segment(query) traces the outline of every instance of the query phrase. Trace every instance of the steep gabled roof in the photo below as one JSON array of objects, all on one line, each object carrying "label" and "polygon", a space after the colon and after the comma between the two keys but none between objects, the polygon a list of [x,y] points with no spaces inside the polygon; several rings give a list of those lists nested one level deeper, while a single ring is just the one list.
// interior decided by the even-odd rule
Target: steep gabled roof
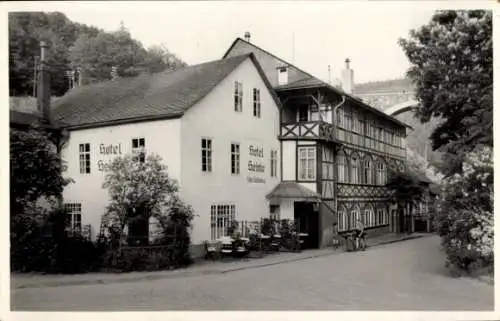
[{"label": "steep gabled roof", "polygon": [[[174,118],[180,117],[191,107],[203,98],[244,61],[250,58],[261,75],[263,75],[253,55],[247,54],[226,59],[209,62],[183,68],[178,70],[142,75],[132,78],[123,78],[76,88],[57,100],[54,106],[54,114],[55,118],[67,124],[69,128],[78,128],[99,126],[137,121]],[[264,76],[263,80],[272,93],[272,89]],[[273,96],[277,102],[277,97]]]},{"label": "steep gabled roof", "polygon": [[274,87],[276,91],[282,91],[303,88],[324,87],[338,94],[346,97],[347,99],[361,107],[382,117],[398,125],[410,128],[411,127],[395,118],[381,111],[374,107],[370,106],[354,96],[347,93],[342,90],[331,85],[315,77],[309,73],[265,50],[243,39],[238,37],[233,42],[222,58],[226,58],[239,41],[280,61],[284,64],[297,70],[301,74],[301,78],[287,85]]}]

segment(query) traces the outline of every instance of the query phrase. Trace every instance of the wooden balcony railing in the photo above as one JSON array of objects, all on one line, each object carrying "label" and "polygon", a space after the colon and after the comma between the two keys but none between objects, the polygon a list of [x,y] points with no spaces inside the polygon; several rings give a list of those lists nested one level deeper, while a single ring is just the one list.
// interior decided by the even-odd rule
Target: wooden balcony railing
[{"label": "wooden balcony railing", "polygon": [[281,132],[280,138],[283,139],[316,139],[328,140],[332,141],[335,140],[335,134],[333,125],[322,121],[310,121],[306,122],[300,122],[285,124],[281,124]]},{"label": "wooden balcony railing", "polygon": [[406,156],[406,152],[405,148],[400,147],[382,142],[355,132],[347,131],[343,128],[334,126],[333,124],[322,121],[309,121],[303,122],[285,123],[281,125],[280,139],[304,139],[334,141],[341,143],[346,143],[377,151],[381,153],[397,156],[402,158]]}]

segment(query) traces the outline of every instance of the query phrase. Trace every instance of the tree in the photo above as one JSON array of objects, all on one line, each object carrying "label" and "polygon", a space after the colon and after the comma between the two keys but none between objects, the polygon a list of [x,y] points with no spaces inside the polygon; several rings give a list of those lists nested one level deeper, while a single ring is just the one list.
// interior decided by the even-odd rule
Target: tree
[{"label": "tree", "polygon": [[434,150],[442,150],[448,153],[446,161],[450,173],[460,171],[462,162],[466,154],[481,144],[493,146],[493,98],[492,13],[484,10],[456,11],[437,11],[429,23],[416,30],[412,30],[408,39],[400,39],[399,43],[406,54],[411,64],[408,75],[416,85],[416,94],[421,106],[417,114],[423,124],[434,117],[444,119],[435,129],[430,138]]},{"label": "tree", "polygon": [[108,189],[110,200],[104,219],[110,222],[118,231],[120,239],[128,225],[128,238],[129,244],[147,244],[149,233],[149,219],[154,216],[165,229],[169,226],[169,222],[182,223],[187,229],[193,217],[191,209],[179,199],[177,182],[169,177],[166,166],[162,162],[161,156],[153,155],[148,156],[143,164],[130,154],[123,157],[116,157],[111,163],[106,174],[103,187]]},{"label": "tree", "polygon": [[490,147],[479,147],[467,155],[462,165],[462,172],[446,178],[444,184],[440,198],[437,214],[438,229],[447,257],[447,266],[468,272],[483,268],[492,268],[494,260],[494,236],[493,175],[493,153]]},{"label": "tree", "polygon": [[55,148],[54,144],[47,138],[47,134],[40,130],[32,127],[30,130],[24,131],[13,129],[10,130],[10,170],[11,178],[10,185],[11,215],[23,214],[27,208],[34,208],[38,200],[43,197],[50,199],[59,198],[62,194],[63,188],[72,181],[63,177],[64,166],[60,157]]},{"label": "tree", "polygon": [[[409,216],[412,216],[412,205],[419,201],[423,201],[426,191],[426,184],[419,179],[414,172],[407,170],[405,172],[393,171],[389,172],[389,179],[386,188],[392,192],[393,201],[398,204],[398,208],[401,210],[409,207]],[[406,225],[409,222],[405,221]]]}]

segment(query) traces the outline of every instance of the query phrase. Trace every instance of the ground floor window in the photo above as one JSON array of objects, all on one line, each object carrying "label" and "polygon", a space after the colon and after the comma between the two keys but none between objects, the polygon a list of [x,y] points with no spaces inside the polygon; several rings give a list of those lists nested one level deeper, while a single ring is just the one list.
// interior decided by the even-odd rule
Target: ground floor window
[{"label": "ground floor window", "polygon": [[221,237],[227,236],[227,231],[230,226],[235,219],[235,205],[225,204],[218,205],[211,205],[211,224],[210,222],[211,229],[211,239],[215,240]]},{"label": "ground floor window", "polygon": [[356,208],[352,210],[351,213],[349,220],[349,228],[350,230],[355,228],[356,226],[356,222],[361,219],[360,214],[360,210],[357,208]]},{"label": "ground floor window", "polygon": [[365,211],[364,211],[366,223],[365,224],[366,227],[372,227],[376,225],[376,222],[374,213],[373,209],[365,209]]},{"label": "ground floor window", "polygon": [[67,230],[71,232],[81,232],[82,210],[82,208],[81,203],[65,203],[64,206],[66,212],[69,217],[68,221]]},{"label": "ground floor window", "polygon": [[348,218],[347,213],[345,210],[341,210],[338,215],[338,230],[341,231],[346,231],[348,228]]},{"label": "ground floor window", "polygon": [[384,208],[380,208],[378,209],[377,210],[376,221],[377,225],[383,225],[388,224],[388,217],[387,213]]}]

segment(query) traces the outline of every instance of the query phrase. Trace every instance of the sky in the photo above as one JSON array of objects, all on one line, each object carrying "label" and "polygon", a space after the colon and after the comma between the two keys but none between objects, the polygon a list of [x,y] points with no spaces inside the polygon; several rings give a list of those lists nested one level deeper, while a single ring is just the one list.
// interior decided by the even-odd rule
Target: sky
[{"label": "sky", "polygon": [[410,65],[398,42],[399,37],[408,37],[410,29],[416,28],[428,22],[435,8],[419,6],[417,2],[320,1],[316,2],[283,1],[275,2],[245,1],[187,2],[129,2],[119,3],[115,2],[45,3],[43,11],[60,11],[73,21],[95,26],[108,31],[117,30],[122,22],[134,38],[142,42],[145,47],[162,43],[188,64],[193,64],[220,59],[236,37],[242,37],[247,30],[251,33],[251,42],[324,80],[329,80],[328,65],[331,65],[331,79],[339,78],[346,58],[350,58],[356,83],[402,78]]}]

